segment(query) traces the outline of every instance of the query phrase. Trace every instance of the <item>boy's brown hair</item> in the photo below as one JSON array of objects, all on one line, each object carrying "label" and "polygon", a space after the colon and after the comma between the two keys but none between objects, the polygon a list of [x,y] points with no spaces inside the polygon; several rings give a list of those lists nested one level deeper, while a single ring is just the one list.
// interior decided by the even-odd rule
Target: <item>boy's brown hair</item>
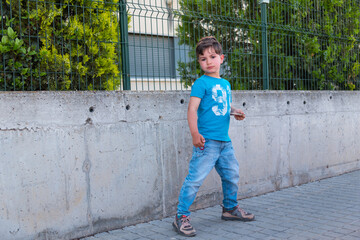
[{"label": "boy's brown hair", "polygon": [[198,60],[200,54],[202,55],[205,49],[212,47],[216,53],[217,54],[222,55],[223,53],[221,44],[220,44],[214,36],[208,36],[200,39],[196,46],[196,56]]}]

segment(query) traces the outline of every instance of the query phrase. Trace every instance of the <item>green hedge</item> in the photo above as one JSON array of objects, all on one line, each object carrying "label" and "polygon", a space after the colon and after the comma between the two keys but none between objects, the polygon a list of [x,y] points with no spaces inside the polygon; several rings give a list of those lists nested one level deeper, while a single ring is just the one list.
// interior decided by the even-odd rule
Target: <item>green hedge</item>
[{"label": "green hedge", "polygon": [[32,1],[2,0],[1,5],[2,16],[10,16],[1,19],[2,33],[2,39],[0,45],[1,56],[0,61],[0,90],[112,90],[120,88],[121,73],[120,50],[119,7],[118,2],[114,0],[104,1],[86,1],[75,0],[55,1]]},{"label": "green hedge", "polygon": [[[269,58],[270,89],[281,90],[360,90],[360,84],[360,23],[360,0],[289,0],[287,1],[270,1],[267,12],[268,16],[267,21],[268,54]],[[222,70],[222,76],[230,81],[234,89],[263,89],[262,46],[262,27],[260,5],[257,1],[207,0],[180,0],[180,9],[177,14],[181,21],[178,31],[181,43],[195,47],[196,43],[201,37],[211,35],[216,36],[223,46],[226,58]],[[185,85],[189,86],[201,73],[194,58],[195,54],[191,52],[189,56],[194,60],[179,63],[179,71]]]}]

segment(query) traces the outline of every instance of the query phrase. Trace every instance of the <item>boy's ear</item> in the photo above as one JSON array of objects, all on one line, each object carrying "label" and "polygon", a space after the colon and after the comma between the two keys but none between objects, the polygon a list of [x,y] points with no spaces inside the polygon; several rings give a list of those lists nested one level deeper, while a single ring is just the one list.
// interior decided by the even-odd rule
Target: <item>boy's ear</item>
[{"label": "boy's ear", "polygon": [[225,57],[223,53],[221,56],[220,54],[221,63],[223,63],[224,57]]}]

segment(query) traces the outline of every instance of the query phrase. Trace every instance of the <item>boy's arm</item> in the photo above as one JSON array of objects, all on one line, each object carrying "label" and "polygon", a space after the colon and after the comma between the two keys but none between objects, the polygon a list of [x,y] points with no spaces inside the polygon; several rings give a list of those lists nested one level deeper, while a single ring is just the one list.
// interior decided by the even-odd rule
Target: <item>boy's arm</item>
[{"label": "boy's arm", "polygon": [[231,107],[231,113],[238,113],[242,115],[234,115],[235,119],[237,120],[241,120],[245,119],[245,115],[243,111],[241,109],[237,109],[232,106]]},{"label": "boy's arm", "polygon": [[197,97],[190,97],[190,101],[188,107],[187,117],[188,119],[188,123],[192,137],[194,147],[203,147],[205,142],[205,140],[203,136],[198,132],[197,119],[198,119],[197,115],[197,111],[201,101],[201,99]]}]

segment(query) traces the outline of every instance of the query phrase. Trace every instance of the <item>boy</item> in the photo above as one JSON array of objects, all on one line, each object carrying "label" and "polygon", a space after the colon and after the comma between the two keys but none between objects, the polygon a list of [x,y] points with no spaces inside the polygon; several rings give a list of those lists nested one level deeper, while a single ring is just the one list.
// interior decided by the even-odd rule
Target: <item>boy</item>
[{"label": "boy", "polygon": [[192,158],[189,164],[189,172],[183,184],[179,197],[179,202],[173,226],[178,233],[185,236],[195,236],[197,231],[190,225],[189,208],[195,198],[199,188],[206,177],[210,172],[214,166],[221,178],[224,199],[223,200],[223,212],[221,218],[225,220],[231,220],[250,221],[254,220],[254,215],[246,212],[237,206],[237,197],[239,174],[239,168],[228,133],[230,118],[230,114],[234,115],[236,120],[242,120],[246,117],[242,110],[231,107],[231,94],[230,85],[227,80],[220,78],[220,67],[223,62],[224,58],[221,45],[213,36],[201,38],[196,47],[196,56],[201,68],[204,72],[203,76],[196,80],[192,87],[188,109],[188,123],[192,137],[194,147]]}]

